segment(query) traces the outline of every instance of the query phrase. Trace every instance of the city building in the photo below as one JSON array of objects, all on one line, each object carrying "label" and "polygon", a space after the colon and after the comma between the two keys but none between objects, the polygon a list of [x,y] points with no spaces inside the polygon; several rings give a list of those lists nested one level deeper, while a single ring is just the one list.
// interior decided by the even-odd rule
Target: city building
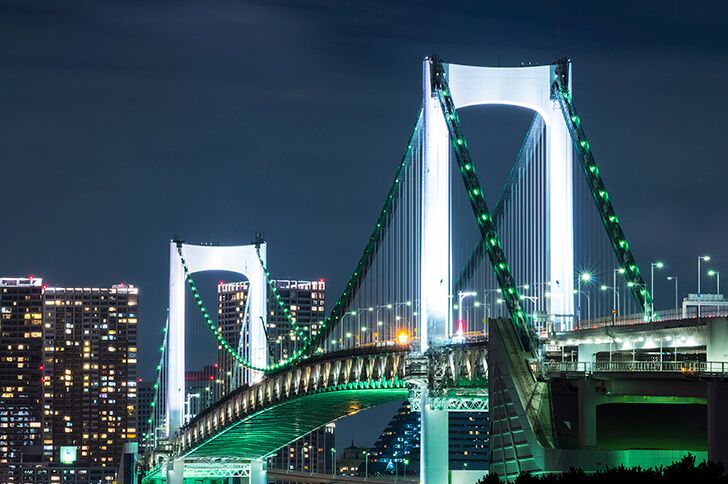
[{"label": "city building", "polygon": [[39,463],[49,458],[52,441],[48,441],[49,429],[44,418],[43,397],[43,364],[43,288],[41,278],[0,278],[0,483],[23,482],[19,463]]},{"label": "city building", "polygon": [[0,407],[0,482],[32,484],[111,482],[119,465],[124,443],[137,440],[137,406],[136,355],[138,289],[123,284],[105,288],[47,288],[39,278],[0,278],[0,378],[2,389]]},{"label": "city building", "polygon": [[419,473],[420,441],[420,413],[411,411],[409,401],[405,400],[402,404],[378,438],[372,450],[369,459],[369,472],[373,474],[415,474]]},{"label": "city building", "polygon": [[[419,473],[420,447],[420,412],[411,412],[409,402],[405,401],[394,415],[377,440],[369,458],[369,472],[374,474],[378,473],[399,474],[415,474]],[[489,442],[490,430],[489,414],[485,412],[450,412],[448,416],[449,440],[449,469],[454,470],[489,470],[490,448]]]},{"label": "city building", "polygon": [[449,436],[449,466],[451,470],[488,470],[490,459],[490,424],[488,412],[450,412],[448,416]]},{"label": "city building", "polygon": [[137,320],[138,288],[120,283],[109,288],[45,288],[44,314],[46,360],[44,374],[46,393],[46,407],[52,420],[53,450],[51,462],[61,462],[70,448],[75,452],[75,465],[117,469],[124,442],[137,440],[137,380]]},{"label": "city building", "polygon": [[[285,446],[269,459],[268,464],[270,468],[325,474],[332,474],[335,470],[336,457],[335,450],[335,423],[330,423]],[[292,481],[270,481],[280,484],[292,484]]]},{"label": "city building", "polygon": [[338,474],[344,476],[353,476],[364,475],[368,469],[362,469],[365,465],[366,460],[371,453],[371,449],[355,446],[353,440],[350,446],[343,450],[337,461],[338,470]]}]

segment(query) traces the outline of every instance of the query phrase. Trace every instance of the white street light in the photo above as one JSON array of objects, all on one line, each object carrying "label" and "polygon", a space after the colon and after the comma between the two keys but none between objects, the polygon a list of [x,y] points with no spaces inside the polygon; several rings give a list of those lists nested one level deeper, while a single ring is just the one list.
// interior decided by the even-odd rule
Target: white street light
[{"label": "white street light", "polygon": [[650,266],[651,272],[650,293],[652,301],[651,314],[654,319],[654,303],[655,299],[654,280],[654,269],[656,268],[661,269],[665,266],[663,262],[658,261],[651,263],[651,268]]},{"label": "white street light", "polygon": [[701,314],[701,303],[700,299],[701,289],[701,261],[705,261],[707,262],[711,260],[710,256],[705,256],[698,256],[697,261],[697,285],[698,307],[698,316],[702,315]]},{"label": "white street light", "polygon": [[707,274],[709,276],[715,276],[717,285],[716,286],[716,294],[720,294],[720,272],[716,270],[709,270]]},{"label": "white street light", "polygon": [[[477,296],[477,293],[472,291],[464,292],[459,290],[458,295],[458,328],[457,332],[459,337],[463,337],[462,313],[462,302],[465,298]],[[452,328],[450,333],[452,336]]]},{"label": "white street light", "polygon": [[675,311],[677,312],[679,308],[678,303],[678,277],[676,276],[668,276],[667,279],[669,281],[673,281],[674,279],[675,295]]}]

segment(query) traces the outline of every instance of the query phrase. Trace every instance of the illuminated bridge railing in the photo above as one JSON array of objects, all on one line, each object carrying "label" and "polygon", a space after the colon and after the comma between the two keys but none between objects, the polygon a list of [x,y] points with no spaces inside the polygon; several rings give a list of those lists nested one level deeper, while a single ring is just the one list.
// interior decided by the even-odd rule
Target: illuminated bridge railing
[{"label": "illuminated bridge railing", "polygon": [[[660,322],[703,318],[728,317],[728,308],[702,308],[698,317],[697,307],[688,307],[686,309],[659,311],[654,322]],[[644,313],[635,313],[614,318],[610,317],[588,320],[584,320],[575,324],[573,331],[595,329],[614,326],[629,326],[654,323],[645,320]]]},{"label": "illuminated bridge railing", "polygon": [[679,361],[625,361],[621,362],[542,362],[540,368],[541,375],[545,377],[556,376],[562,373],[578,373],[582,374],[609,373],[677,373],[688,375],[723,376],[728,375],[728,362]]}]

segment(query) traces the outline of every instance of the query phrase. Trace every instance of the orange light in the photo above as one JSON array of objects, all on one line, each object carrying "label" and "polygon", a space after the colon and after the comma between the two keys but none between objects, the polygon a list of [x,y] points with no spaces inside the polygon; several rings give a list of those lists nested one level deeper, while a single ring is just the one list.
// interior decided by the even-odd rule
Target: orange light
[{"label": "orange light", "polygon": [[398,343],[404,345],[408,343],[410,338],[409,334],[405,331],[403,330],[398,333],[397,337]]}]

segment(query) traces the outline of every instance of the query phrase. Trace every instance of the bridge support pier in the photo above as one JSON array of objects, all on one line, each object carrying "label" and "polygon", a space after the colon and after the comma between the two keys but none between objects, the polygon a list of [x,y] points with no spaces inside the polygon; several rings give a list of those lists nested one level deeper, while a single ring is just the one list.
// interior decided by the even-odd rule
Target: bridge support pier
[{"label": "bridge support pier", "polygon": [[728,463],[728,414],[725,410],[728,405],[728,382],[722,381],[710,381],[708,385],[708,457],[710,461]]},{"label": "bridge support pier", "polygon": [[184,484],[184,459],[175,459],[170,461],[167,468],[166,479],[166,484]]},{"label": "bridge support pier", "polygon": [[421,443],[420,470],[421,482],[425,484],[440,484],[449,482],[449,444],[448,409],[433,408],[428,395],[428,391],[423,389],[421,397]]},{"label": "bridge support pier", "polygon": [[243,484],[267,484],[268,481],[267,476],[267,472],[265,462],[261,460],[253,460],[250,464],[250,476],[247,482],[243,478]]}]

